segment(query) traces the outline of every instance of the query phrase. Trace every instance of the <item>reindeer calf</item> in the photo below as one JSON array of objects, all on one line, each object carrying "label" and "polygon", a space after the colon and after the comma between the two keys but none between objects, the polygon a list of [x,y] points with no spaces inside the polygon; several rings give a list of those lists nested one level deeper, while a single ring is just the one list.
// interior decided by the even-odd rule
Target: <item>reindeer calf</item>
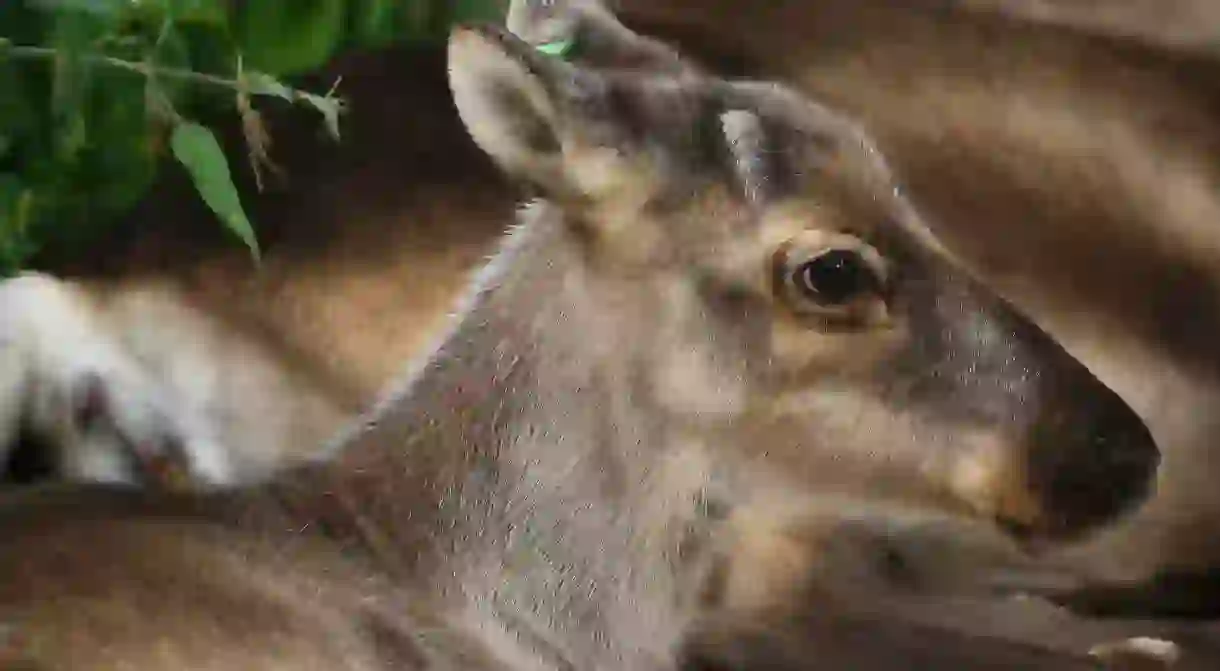
[{"label": "reindeer calf", "polygon": [[[548,58],[499,28],[455,30],[449,43],[450,81],[458,111],[475,142],[505,171],[542,191],[473,286],[442,345],[319,460],[234,491],[175,494],[96,487],[55,488],[7,498],[0,507],[0,616],[18,641],[11,663],[51,668],[334,669],[673,669],[684,663],[683,647],[715,604],[703,598],[722,520],[745,515],[772,496],[789,501],[840,486],[964,514],[1024,538],[1058,541],[1108,523],[1144,500],[1156,471],[1159,451],[1137,415],[1044,332],[953,262],[906,199],[869,138],[845,118],[777,84],[589,69]],[[883,640],[893,665],[919,641],[909,636]],[[1041,656],[1041,668],[1082,668],[1075,660]],[[89,556],[63,552],[85,542]]]}]

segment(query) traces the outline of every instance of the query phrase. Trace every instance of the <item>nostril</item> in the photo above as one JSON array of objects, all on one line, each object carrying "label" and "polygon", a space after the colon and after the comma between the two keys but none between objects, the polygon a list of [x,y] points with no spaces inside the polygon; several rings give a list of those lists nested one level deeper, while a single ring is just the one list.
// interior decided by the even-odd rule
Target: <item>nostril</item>
[{"label": "nostril", "polygon": [[1124,403],[1115,399],[1116,405],[1096,424],[1090,440],[1092,454],[1086,458],[1094,459],[1098,467],[1089,469],[1101,477],[1093,486],[1109,489],[1112,499],[1113,512],[1118,512],[1143,499],[1149,492],[1160,461],[1160,452],[1150,432],[1140,417]]},{"label": "nostril", "polygon": [[1048,518],[1043,524],[1058,528],[1050,530],[1055,535],[1074,534],[1113,520],[1143,503],[1152,492],[1160,460],[1160,453],[1151,433],[1138,415],[1115,395],[1090,410],[1093,421],[1085,423],[1060,425],[1066,432],[1031,455],[1030,472],[1035,490],[1040,493]]},{"label": "nostril", "polygon": [[1131,470],[1134,476],[1138,470],[1152,471],[1159,465],[1160,453],[1153,436],[1141,418],[1131,409],[1119,401],[1119,407],[1112,409],[1104,421],[1098,422],[1092,436],[1093,450],[1106,466],[1124,471]]},{"label": "nostril", "polygon": [[1138,470],[1153,470],[1159,465],[1160,455],[1155,446],[1142,442],[1123,444],[1110,444],[1104,447],[1103,456],[1104,461],[1111,467],[1125,470],[1129,469]]}]

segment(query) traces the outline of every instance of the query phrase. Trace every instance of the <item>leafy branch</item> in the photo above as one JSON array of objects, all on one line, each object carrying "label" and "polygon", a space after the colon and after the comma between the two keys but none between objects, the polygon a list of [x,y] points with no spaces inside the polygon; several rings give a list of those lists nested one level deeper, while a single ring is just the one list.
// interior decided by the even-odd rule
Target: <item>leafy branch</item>
[{"label": "leafy branch", "polygon": [[216,135],[198,120],[217,102],[238,113],[248,161],[257,187],[262,190],[264,170],[279,171],[270,158],[271,137],[255,104],[273,98],[316,111],[329,134],[337,140],[344,104],[332,88],[321,94],[286,85],[281,79],[318,69],[345,48],[380,48],[405,40],[442,40],[454,21],[500,18],[501,0],[62,0],[0,0],[0,276],[19,270],[47,248],[61,253],[89,247],[106,226],[127,214],[152,186],[166,151],[187,170],[203,202],[258,256],[258,246]]},{"label": "leafy branch", "polygon": [[[256,259],[260,256],[257,239],[233,183],[224,154],[213,132],[202,125],[184,119],[155,87],[157,80],[169,79],[222,88],[233,92],[248,148],[248,155],[260,191],[262,187],[261,168],[266,167],[276,169],[269,156],[270,137],[250,100],[251,94],[274,97],[290,102],[305,104],[321,114],[332,137],[339,140],[339,117],[344,109],[342,100],[334,95],[339,81],[321,96],[287,86],[266,73],[243,70],[239,55],[236,79],[181,68],[162,66],[148,60],[136,61],[100,54],[85,54],[79,60],[86,65],[110,67],[139,74],[150,83],[151,110],[175,123],[170,145],[174,156],[188,171],[202,199],[232,232],[248,246]],[[52,61],[63,57],[61,51],[52,47],[17,45],[0,37],[0,54],[16,60],[28,59]],[[158,42],[162,41],[172,26],[172,21],[165,21]]]},{"label": "leafy branch", "polygon": [[[236,80],[186,69],[160,66],[147,62],[131,61],[104,55],[83,55],[81,61],[91,64],[100,64],[134,72],[149,77],[186,80],[197,83],[214,85],[235,91],[240,83]],[[4,55],[18,59],[38,59],[49,60],[57,58],[62,55],[60,50],[49,47],[15,45],[8,39],[0,38],[0,51]]]},{"label": "leafy branch", "polygon": [[[174,79],[215,86],[234,91],[240,94],[255,94],[273,96],[292,102],[301,102],[307,104],[323,115],[327,122],[328,129],[335,138],[339,137],[337,121],[343,107],[343,100],[334,96],[338,80],[326,94],[320,96],[284,85],[268,74],[254,71],[242,72],[239,55],[237,69],[239,74],[238,78],[229,78],[187,69],[162,66],[146,61],[133,61],[105,55],[86,55],[81,58],[85,63],[103,65],[133,72],[151,79]],[[55,59],[61,55],[59,50],[49,47],[16,45],[0,36],[0,56],[6,56],[16,59]]]}]

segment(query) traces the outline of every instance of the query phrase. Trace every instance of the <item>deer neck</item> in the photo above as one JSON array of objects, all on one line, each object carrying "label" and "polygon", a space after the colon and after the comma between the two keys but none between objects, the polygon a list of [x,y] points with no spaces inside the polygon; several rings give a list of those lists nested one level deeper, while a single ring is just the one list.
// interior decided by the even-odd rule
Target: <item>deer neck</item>
[{"label": "deer neck", "polygon": [[[301,498],[306,509],[320,504],[340,517],[338,523],[411,582],[452,597],[478,621],[492,621],[522,639],[522,628],[545,640],[543,647],[583,668],[598,668],[595,656],[636,654],[639,669],[653,665],[637,656],[661,657],[680,624],[684,554],[699,534],[706,469],[700,444],[685,440],[649,407],[640,366],[632,363],[633,327],[618,309],[601,312],[605,299],[582,259],[583,250],[554,208],[538,203],[522,213],[522,222],[504,241],[501,250],[475,280],[467,304],[434,354],[418,364],[401,389],[387,395],[327,462],[312,468],[305,482],[290,478],[279,484],[281,496]],[[606,646],[631,645],[633,654]]]}]

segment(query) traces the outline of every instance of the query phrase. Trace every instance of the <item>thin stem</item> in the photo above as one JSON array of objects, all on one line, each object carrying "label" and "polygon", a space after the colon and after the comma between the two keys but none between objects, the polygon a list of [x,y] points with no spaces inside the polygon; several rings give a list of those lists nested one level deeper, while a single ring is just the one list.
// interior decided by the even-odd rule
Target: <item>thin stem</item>
[{"label": "thin stem", "polygon": [[[88,55],[83,58],[86,62],[105,65],[138,73],[146,77],[160,77],[185,80],[236,90],[240,87],[237,81],[222,77],[179,68],[155,66],[140,62],[134,62],[107,56]],[[54,59],[58,54],[57,49],[46,47],[13,45],[6,47],[0,46],[0,52],[16,58],[39,59]]]},{"label": "thin stem", "polygon": [[[108,56],[86,55],[82,58],[87,63],[105,65],[137,73],[151,81],[160,78],[179,79],[224,88],[242,94],[253,93],[257,95],[280,96],[282,93],[255,90],[250,92],[241,77],[234,79],[192,71],[187,69],[159,66],[146,62],[134,62]],[[15,58],[38,59],[54,59],[60,54],[55,48],[24,45],[14,45],[0,37],[0,55],[8,55]],[[281,86],[281,92],[286,93],[295,101],[302,101],[324,113],[322,107],[323,101],[338,100],[331,98],[341,79],[341,77],[324,96],[315,96],[305,91]],[[240,73],[240,53],[238,64]]]}]

